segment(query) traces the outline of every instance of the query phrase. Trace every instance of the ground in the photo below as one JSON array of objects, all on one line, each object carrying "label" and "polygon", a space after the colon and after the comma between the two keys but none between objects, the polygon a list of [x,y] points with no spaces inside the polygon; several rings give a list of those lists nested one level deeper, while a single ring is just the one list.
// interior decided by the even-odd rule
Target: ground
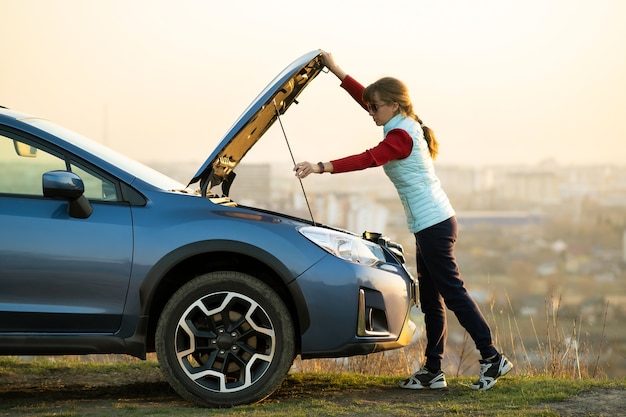
[{"label": "ground", "polygon": [[[102,410],[119,408],[120,406],[143,409],[148,408],[163,408],[175,406],[192,407],[189,403],[181,399],[167,384],[158,368],[152,369],[138,369],[137,373],[129,376],[128,372],[118,376],[115,372],[108,371],[105,375],[96,371],[67,374],[62,371],[42,375],[25,373],[0,373],[0,404],[26,404],[36,398],[37,404],[45,404],[47,415],[56,415],[56,411],[69,407],[80,410],[81,415],[101,416]],[[598,388],[584,393],[564,402],[541,405],[541,410],[548,409],[562,416],[574,417],[605,416],[626,416],[626,397],[623,390]],[[411,404],[415,402],[415,392],[399,389],[392,386],[385,386],[366,390],[359,389],[324,393],[324,399],[339,405],[363,404],[379,402]],[[286,402],[304,398],[313,398],[320,395],[319,388],[295,383],[286,383],[265,402]],[[0,416],[30,416],[32,411],[22,406],[7,409],[0,406]],[[432,395],[432,401],[440,401],[445,394],[438,390],[418,393],[423,400]],[[428,417],[428,413],[421,416]]]}]

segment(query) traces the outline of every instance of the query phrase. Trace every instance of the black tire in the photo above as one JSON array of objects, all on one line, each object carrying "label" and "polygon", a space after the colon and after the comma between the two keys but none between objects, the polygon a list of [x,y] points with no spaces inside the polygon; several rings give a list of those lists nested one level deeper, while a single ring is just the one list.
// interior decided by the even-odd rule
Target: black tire
[{"label": "black tire", "polygon": [[281,298],[266,284],[247,274],[230,271],[220,271],[199,276],[183,286],[171,297],[160,317],[156,333],[156,350],[159,363],[169,383],[179,395],[200,405],[212,407],[226,407],[257,402],[265,398],[278,388],[292,365],[295,355],[294,326],[289,312]]}]

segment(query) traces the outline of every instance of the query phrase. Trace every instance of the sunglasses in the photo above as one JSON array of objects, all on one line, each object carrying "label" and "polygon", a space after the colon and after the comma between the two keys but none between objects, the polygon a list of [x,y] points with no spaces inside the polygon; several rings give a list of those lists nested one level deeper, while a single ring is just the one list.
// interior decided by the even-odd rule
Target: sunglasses
[{"label": "sunglasses", "polygon": [[389,103],[384,103],[380,104],[372,103],[373,104],[368,104],[367,107],[368,111],[373,112],[371,113],[376,113],[380,107],[387,105]]}]

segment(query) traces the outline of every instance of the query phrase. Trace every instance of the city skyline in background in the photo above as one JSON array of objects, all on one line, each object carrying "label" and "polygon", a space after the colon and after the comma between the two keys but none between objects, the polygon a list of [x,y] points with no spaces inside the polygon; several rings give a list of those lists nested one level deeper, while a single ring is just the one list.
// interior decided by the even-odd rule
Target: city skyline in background
[{"label": "city skyline in background", "polygon": [[[336,3],[324,0],[305,8],[283,0],[270,3],[251,1],[215,4],[198,0],[185,1],[5,0],[0,3],[0,14],[7,17],[0,29],[0,43],[4,56],[0,72],[0,105],[49,119],[143,162],[201,163],[257,94],[289,63],[310,50],[321,48],[331,51],[341,66],[365,85],[386,74],[402,79],[409,86],[417,113],[435,132],[441,144],[440,165],[540,164],[547,160],[562,164],[620,164],[626,160],[626,128],[621,114],[626,105],[626,48],[622,45],[626,35],[626,3],[616,0],[486,1],[468,3],[456,0],[434,2],[425,0],[397,2],[392,10],[370,1]],[[334,75],[321,73],[301,95],[299,105],[292,107],[282,119],[295,160],[329,160],[361,152],[382,140],[382,132],[342,89]],[[289,164],[291,159],[281,130],[276,124],[249,154],[245,160]],[[189,166],[189,176],[199,167]]]}]

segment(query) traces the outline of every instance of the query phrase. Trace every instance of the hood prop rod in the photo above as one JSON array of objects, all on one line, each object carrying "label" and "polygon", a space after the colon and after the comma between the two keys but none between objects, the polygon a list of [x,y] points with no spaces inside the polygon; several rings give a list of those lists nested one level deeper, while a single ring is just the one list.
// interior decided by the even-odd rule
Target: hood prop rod
[{"label": "hood prop rod", "polygon": [[[280,113],[276,104],[276,100],[273,100],[273,104],[276,111],[277,119],[281,128],[284,137],[294,166],[296,164],[294,156],[283,125],[280,117]],[[298,178],[305,200],[311,219],[314,227],[316,224],[308,199],[302,180],[299,176]]]}]

